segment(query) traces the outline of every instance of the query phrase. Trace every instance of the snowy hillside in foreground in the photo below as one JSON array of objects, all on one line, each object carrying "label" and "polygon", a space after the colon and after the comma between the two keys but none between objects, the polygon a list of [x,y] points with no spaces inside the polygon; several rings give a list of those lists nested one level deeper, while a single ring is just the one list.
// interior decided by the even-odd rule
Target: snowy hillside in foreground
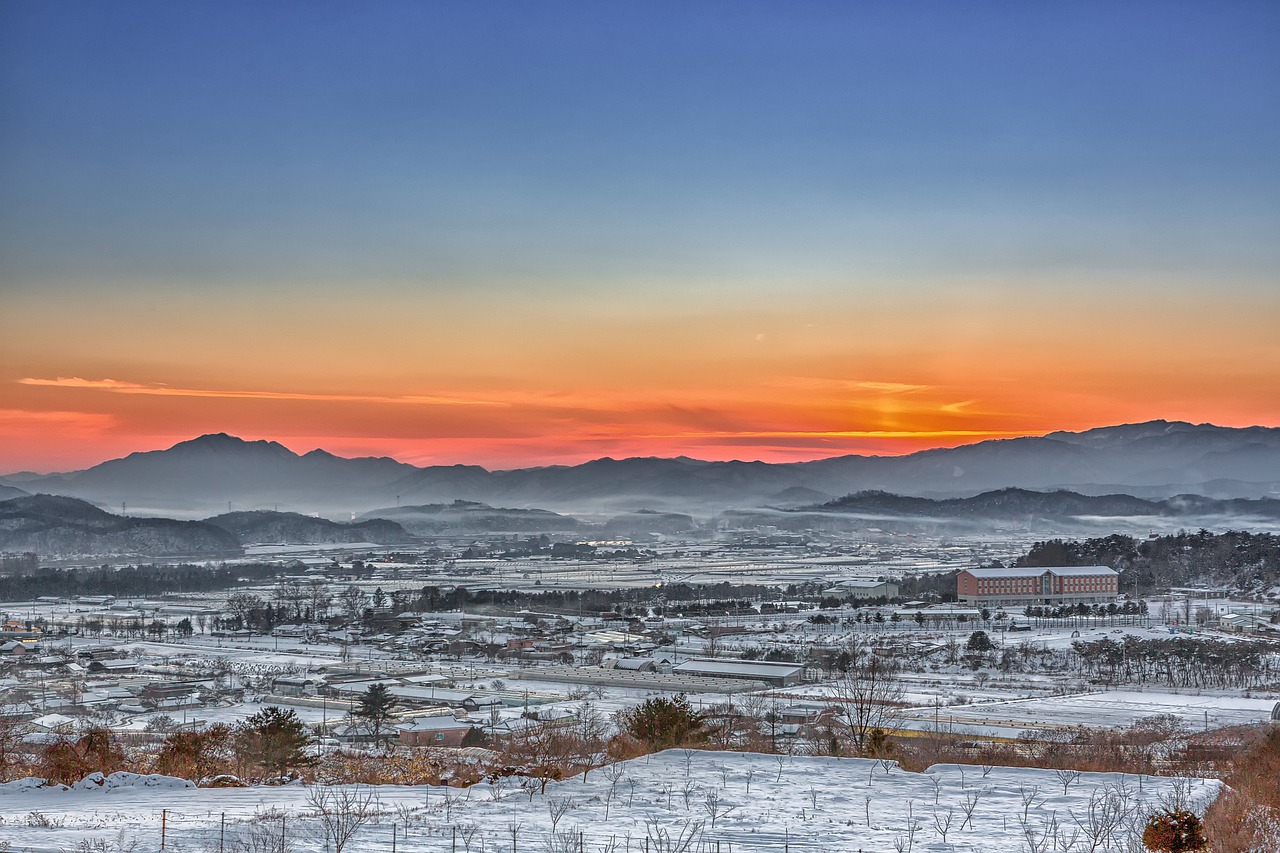
[{"label": "snowy hillside in foreground", "polygon": [[[529,794],[510,783],[496,790],[483,783],[468,789],[382,786],[371,790],[379,815],[356,832],[347,850],[390,852],[394,825],[398,851],[453,851],[491,851],[510,851],[521,851],[576,851],[580,832],[584,851],[644,851],[668,851],[894,851],[987,853],[1056,849],[1090,849],[1109,809],[1119,817],[1106,831],[1105,849],[1130,851],[1149,813],[1178,799],[1201,813],[1221,789],[1218,781],[1112,774],[1068,774],[1038,769],[940,765],[921,773],[907,773],[893,764],[868,760],[671,750],[566,781],[549,785],[546,794]],[[222,813],[226,815],[226,850],[261,849],[268,832],[276,850],[283,816],[288,850],[303,853],[326,850],[323,834],[304,785],[242,789],[118,788],[111,790],[14,790],[0,794],[0,848],[16,851],[159,849],[161,809],[168,809],[167,851],[217,851]],[[672,843],[691,834],[695,841],[685,849]]]}]

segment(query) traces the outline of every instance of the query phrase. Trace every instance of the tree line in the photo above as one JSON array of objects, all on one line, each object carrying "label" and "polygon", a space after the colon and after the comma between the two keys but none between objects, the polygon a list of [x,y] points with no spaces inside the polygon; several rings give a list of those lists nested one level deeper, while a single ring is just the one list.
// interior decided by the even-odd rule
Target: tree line
[{"label": "tree line", "polygon": [[1094,641],[1077,640],[1071,644],[1085,674],[1108,683],[1156,683],[1175,688],[1247,688],[1272,683],[1280,674],[1280,644],[1262,640],[1229,641],[1205,638],[1176,637],[1149,639],[1127,636],[1121,641],[1105,638]]},{"label": "tree line", "polygon": [[1116,534],[1083,540],[1052,540],[1036,543],[1015,564],[1020,567],[1106,565],[1120,572],[1121,591],[1136,594],[1145,594],[1155,590],[1201,582],[1219,585],[1228,585],[1247,590],[1265,588],[1280,583],[1280,535],[1233,530],[1216,534],[1202,529],[1140,540],[1130,536]]},{"label": "tree line", "polygon": [[36,570],[0,576],[0,600],[22,601],[45,597],[69,598],[82,595],[109,595],[119,597],[134,597],[152,595],[162,592],[198,592],[215,591],[235,587],[241,580],[256,581],[279,575],[280,566],[265,564],[255,564],[213,567],[193,564],[159,565],[145,565],[62,568],[47,567]]}]

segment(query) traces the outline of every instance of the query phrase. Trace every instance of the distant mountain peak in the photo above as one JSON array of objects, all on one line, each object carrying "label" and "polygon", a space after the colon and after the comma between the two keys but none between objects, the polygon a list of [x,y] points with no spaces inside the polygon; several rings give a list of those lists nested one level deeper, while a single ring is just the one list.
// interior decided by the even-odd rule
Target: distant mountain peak
[{"label": "distant mountain peak", "polygon": [[248,440],[222,432],[202,435],[173,445],[168,451],[187,452],[193,451],[202,452],[233,452],[247,450],[260,452],[265,451],[292,456],[297,455],[278,442],[266,440]]}]

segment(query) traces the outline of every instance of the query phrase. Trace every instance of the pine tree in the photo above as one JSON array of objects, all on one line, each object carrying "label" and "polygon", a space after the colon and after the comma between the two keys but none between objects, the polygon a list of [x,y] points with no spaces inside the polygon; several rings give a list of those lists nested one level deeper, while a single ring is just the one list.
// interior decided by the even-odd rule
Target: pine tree
[{"label": "pine tree", "polygon": [[687,744],[700,742],[705,739],[704,722],[701,714],[693,709],[684,693],[672,698],[656,697],[645,700],[633,708],[619,713],[618,718],[621,727],[626,733],[656,750]]},{"label": "pine tree", "polygon": [[312,739],[305,726],[294,711],[268,706],[247,719],[237,728],[235,738],[237,754],[242,761],[262,767],[265,771],[281,776],[292,768],[310,763],[305,751]]},{"label": "pine tree", "polygon": [[387,684],[379,682],[372,685],[361,695],[357,707],[352,710],[352,716],[365,720],[373,736],[375,743],[381,742],[381,732],[392,719],[397,700],[391,693]]}]

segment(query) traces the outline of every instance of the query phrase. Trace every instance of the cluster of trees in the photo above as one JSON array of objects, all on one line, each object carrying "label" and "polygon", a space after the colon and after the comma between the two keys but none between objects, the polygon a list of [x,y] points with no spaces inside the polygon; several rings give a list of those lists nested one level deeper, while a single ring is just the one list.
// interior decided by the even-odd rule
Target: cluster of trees
[{"label": "cluster of trees", "polygon": [[1082,602],[1074,605],[1046,606],[1030,606],[1025,609],[1025,613],[1028,617],[1058,619],[1082,617],[1105,618],[1144,616],[1148,615],[1148,606],[1145,600],[1119,602],[1112,602],[1105,604],[1087,604]]},{"label": "cluster of trees", "polygon": [[1059,539],[1036,543],[1016,564],[1022,566],[1107,565],[1121,572],[1121,591],[1139,594],[1195,582],[1232,585],[1244,589],[1270,586],[1280,583],[1280,535],[1239,531],[1217,533],[1201,530],[1138,540],[1126,535],[1114,535],[1080,541]]},{"label": "cluster of trees", "polygon": [[119,735],[100,725],[90,725],[76,736],[63,738],[42,747],[33,765],[21,741],[20,726],[10,718],[0,718],[0,780],[16,772],[43,777],[56,783],[71,784],[94,772],[109,774],[120,770],[156,772],[197,780],[231,772],[244,778],[281,779],[313,763],[307,751],[313,737],[294,711],[268,706],[236,726],[216,725],[197,730],[176,730],[168,732],[150,762],[129,753]]},{"label": "cluster of trees", "polygon": [[108,566],[81,568],[45,568],[37,570],[11,573],[0,577],[0,600],[31,600],[43,596],[70,597],[81,595],[110,595],[121,597],[154,595],[158,592],[207,592],[235,587],[241,580],[260,581],[275,576],[280,570],[278,566],[259,564],[213,567],[192,564],[160,565]]},{"label": "cluster of trees", "polygon": [[[104,618],[96,616],[82,616],[76,620],[76,629],[82,636],[100,636],[109,631],[116,637],[124,639],[150,637],[154,639],[163,639],[171,636],[182,637],[189,637],[196,631],[191,619],[186,617],[173,623],[157,619],[149,621],[139,617],[122,617]],[[42,616],[23,621],[27,629],[36,628],[48,631],[48,620]],[[201,615],[196,621],[207,625],[209,620]]]},{"label": "cluster of trees", "polygon": [[[643,614],[649,606],[660,600],[677,609],[682,602],[691,607],[726,609],[747,606],[752,599],[773,597],[779,594],[778,589],[759,585],[725,583],[709,585],[671,584],[661,587],[660,599],[649,589],[550,590],[534,592],[498,589],[471,591],[463,586],[448,588],[429,585],[422,588],[416,600],[407,601],[407,609],[422,612],[448,611],[468,607],[497,607],[568,613],[589,612],[593,613],[616,612],[623,615],[629,607],[634,614]],[[808,595],[815,598],[820,597],[821,585],[790,585],[784,593],[789,597],[800,597],[802,587],[808,588]]]},{"label": "cluster of trees", "polygon": [[0,554],[0,574],[29,574],[35,572],[39,566],[38,555],[34,552],[24,552],[19,554],[8,553]]},{"label": "cluster of trees", "polygon": [[1247,688],[1275,682],[1280,673],[1276,662],[1280,644],[1258,640],[1229,641],[1183,637],[1143,639],[1130,635],[1119,641],[1106,638],[1095,641],[1074,640],[1072,647],[1081,667],[1090,676],[1106,683],[1157,683],[1176,688]]},{"label": "cluster of trees", "polygon": [[353,584],[335,595],[329,584],[319,577],[308,581],[290,580],[275,585],[270,598],[243,591],[230,594],[226,600],[228,616],[216,621],[216,626],[225,630],[235,630],[247,627],[266,632],[279,624],[320,621],[326,618],[335,604],[351,619],[357,619],[365,610],[366,594]]}]

